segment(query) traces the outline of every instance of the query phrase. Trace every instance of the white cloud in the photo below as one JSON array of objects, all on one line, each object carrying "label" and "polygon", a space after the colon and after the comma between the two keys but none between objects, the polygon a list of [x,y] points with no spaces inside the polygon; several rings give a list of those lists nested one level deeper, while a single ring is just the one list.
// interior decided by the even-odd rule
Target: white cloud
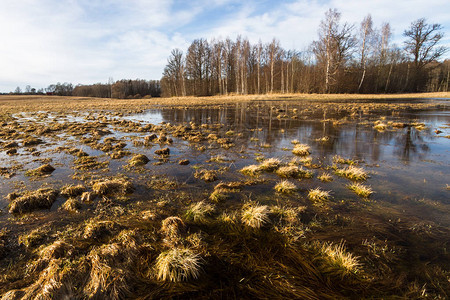
[{"label": "white cloud", "polygon": [[401,45],[403,32],[413,20],[424,17],[431,23],[442,23],[447,34],[444,42],[450,47],[450,3],[446,0],[396,0],[361,1],[357,0],[332,0],[328,1],[302,0],[281,2],[261,1],[216,0],[212,1],[204,0],[185,1],[177,0],[77,0],[3,0],[0,12],[0,38],[3,42],[0,48],[0,91],[7,92],[29,84],[37,88],[58,82],[86,83],[105,82],[110,75],[115,79],[134,78],[159,79],[171,49],[179,48],[185,51],[192,40],[199,37],[212,38],[234,38],[239,34],[255,43],[260,39],[267,43],[274,37],[278,38],[285,49],[305,50],[317,36],[317,28],[327,8],[337,8],[342,14],[342,20],[357,25],[370,12],[377,27],[384,21],[390,22],[394,32],[394,41]]}]

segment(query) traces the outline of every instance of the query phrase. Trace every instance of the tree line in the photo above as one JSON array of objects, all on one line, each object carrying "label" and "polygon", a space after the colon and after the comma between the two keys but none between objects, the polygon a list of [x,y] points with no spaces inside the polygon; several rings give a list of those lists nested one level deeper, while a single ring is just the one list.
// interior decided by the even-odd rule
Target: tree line
[{"label": "tree line", "polygon": [[78,84],[74,88],[73,84],[67,82],[63,83],[51,84],[46,88],[37,90],[28,85],[23,92],[18,86],[14,92],[9,94],[40,95],[74,96],[87,97],[112,98],[126,99],[153,97],[159,97],[161,94],[160,80],[149,80],[137,79],[133,80],[125,79],[116,81],[114,82],[110,77],[108,83],[98,83],[87,85]]},{"label": "tree line", "polygon": [[450,61],[438,62],[447,49],[439,44],[444,35],[440,24],[428,24],[424,18],[413,21],[408,29],[403,32],[405,40],[402,47],[391,43],[392,31],[390,23],[383,23],[380,28],[375,28],[370,14],[366,16],[358,26],[341,21],[341,14],[335,9],[329,9],[320,24],[317,38],[306,51],[288,50],[282,48],[278,40],[274,38],[271,42],[263,44],[261,41],[252,45],[248,39],[238,36],[235,40],[197,39],[192,42],[185,54],[179,49],[172,50],[163,73],[161,88],[163,96],[197,96],[235,94],[296,93],[387,93],[448,91]]}]

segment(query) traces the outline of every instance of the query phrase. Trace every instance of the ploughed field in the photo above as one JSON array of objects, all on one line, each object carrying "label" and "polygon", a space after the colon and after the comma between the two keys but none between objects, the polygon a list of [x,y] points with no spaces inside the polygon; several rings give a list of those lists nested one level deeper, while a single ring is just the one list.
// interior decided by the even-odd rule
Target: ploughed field
[{"label": "ploughed field", "polygon": [[383,298],[394,296],[413,298],[426,297],[446,299],[450,296],[450,257],[448,253],[450,238],[450,112],[448,99],[323,100],[276,101],[266,100],[202,103],[175,101],[158,106],[158,101],[80,99],[80,104],[51,97],[42,102],[23,99],[8,103],[0,114],[0,292],[4,299],[65,298],[154,298],[169,297],[192,298],[293,298],[312,299],[352,297]]}]

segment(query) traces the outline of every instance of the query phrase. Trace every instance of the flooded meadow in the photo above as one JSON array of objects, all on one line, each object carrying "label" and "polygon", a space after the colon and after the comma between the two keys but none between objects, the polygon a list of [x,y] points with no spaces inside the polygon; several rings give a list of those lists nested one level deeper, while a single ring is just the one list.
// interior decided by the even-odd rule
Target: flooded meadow
[{"label": "flooded meadow", "polygon": [[5,112],[0,117],[0,292],[4,299],[117,298],[255,298],[288,299],[384,298],[388,297],[445,299],[450,296],[450,257],[448,251],[450,239],[450,99],[343,100],[257,101],[205,105],[187,104],[143,106],[132,104],[99,109],[79,108],[71,111],[50,108]]}]

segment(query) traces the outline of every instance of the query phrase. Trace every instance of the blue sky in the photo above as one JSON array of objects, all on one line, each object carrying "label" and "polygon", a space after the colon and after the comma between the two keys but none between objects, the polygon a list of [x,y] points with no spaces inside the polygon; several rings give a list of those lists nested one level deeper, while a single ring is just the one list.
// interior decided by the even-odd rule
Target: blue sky
[{"label": "blue sky", "polygon": [[342,14],[342,20],[358,25],[369,12],[372,16],[375,26],[379,27],[382,22],[390,22],[393,33],[393,42],[402,45],[402,33],[413,20],[423,17],[430,23],[439,23],[443,25],[446,36],[443,44],[450,46],[450,1],[446,0],[333,0],[329,1],[309,0],[272,1],[262,0],[196,0],[190,1],[122,0],[1,0],[0,13],[0,92],[11,92],[19,85],[23,90],[27,84],[38,89],[57,82],[66,82],[88,84],[98,82],[106,82],[110,76],[116,80],[125,78],[160,79],[167,58],[172,48],[179,48],[185,51],[194,38],[235,38],[239,33],[254,43],[260,39],[266,43],[276,36],[285,49],[305,50],[317,36],[317,28],[327,8],[337,8]]}]

